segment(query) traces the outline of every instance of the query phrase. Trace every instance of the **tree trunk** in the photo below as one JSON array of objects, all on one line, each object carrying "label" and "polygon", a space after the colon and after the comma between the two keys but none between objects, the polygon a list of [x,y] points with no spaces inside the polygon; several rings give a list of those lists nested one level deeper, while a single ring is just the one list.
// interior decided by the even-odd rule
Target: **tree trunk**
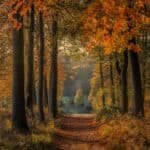
[{"label": "tree trunk", "polygon": [[52,25],[51,30],[52,28],[52,42],[51,49],[52,47],[51,56],[51,61],[50,76],[49,91],[50,89],[49,94],[49,102],[50,108],[53,118],[56,118],[58,114],[57,105],[57,63],[58,47],[58,42],[57,44],[58,38],[58,25],[57,18],[58,20],[58,15],[53,9],[52,18]]},{"label": "tree trunk", "polygon": [[148,43],[148,35],[147,30],[144,34],[142,42],[143,42],[143,47],[144,47],[143,51],[142,64],[142,84],[143,84],[142,88],[143,86],[142,91],[143,95],[143,99],[145,99],[146,87],[146,75],[147,69],[146,71],[147,61],[148,52],[147,54],[148,50],[148,45],[147,47]]},{"label": "tree trunk", "polygon": [[[18,29],[13,29],[13,83],[12,100],[12,125],[13,129],[23,132],[26,131],[28,131],[28,127],[27,122],[25,108],[25,101],[24,84],[24,46],[23,31],[23,27],[22,27]],[[18,14],[17,14],[13,16],[17,21],[23,24],[23,18]]]},{"label": "tree trunk", "polygon": [[[134,116],[142,114],[140,115],[144,116],[144,101],[142,91],[142,84],[141,80],[140,67],[139,63],[138,54],[132,50],[130,50],[130,55],[131,67],[132,73],[133,89],[133,97],[132,112]],[[133,38],[130,42],[134,43],[135,45],[136,41],[135,43],[135,38]]]},{"label": "tree trunk", "polygon": [[121,109],[121,113],[124,114],[128,112],[128,95],[127,86],[128,88],[127,83],[127,76],[128,62],[128,52],[126,49],[123,54],[123,64],[121,74],[121,92],[122,96],[121,101],[121,107],[120,105]]},{"label": "tree trunk", "polygon": [[105,107],[105,99],[104,88],[104,84],[103,74],[103,70],[102,66],[103,68],[102,61],[102,55],[101,57],[102,53],[100,49],[99,52],[99,61],[100,75],[100,85],[102,92],[102,106]]},{"label": "tree trunk", "polygon": [[[142,90],[142,83],[141,78],[140,67],[139,60],[137,52],[135,52],[135,49],[129,49],[130,53],[131,70],[132,74],[133,90],[133,95],[132,108],[132,112],[134,116],[140,115],[144,116],[144,100]],[[132,21],[134,21],[130,18],[132,17],[127,16],[128,22],[129,31],[130,33],[133,28]],[[129,1],[129,6],[127,6],[131,9],[135,7],[135,2],[137,1]],[[129,39],[129,44],[136,44],[136,39],[134,36],[130,41]]]},{"label": "tree trunk", "polygon": [[116,61],[115,65],[116,63],[116,68],[119,78],[119,82],[121,89],[120,87],[121,94],[120,109],[121,113],[124,114],[128,112],[128,95],[127,86],[128,88],[127,83],[127,76],[128,60],[128,53],[126,49],[123,54],[123,63],[122,67],[120,67],[119,62],[117,57],[117,53],[115,56],[115,61]]},{"label": "tree trunk", "polygon": [[39,89],[38,94],[38,100],[39,114],[40,120],[43,121],[45,120],[43,106],[43,80],[44,74],[43,76],[44,72],[44,36],[43,21],[43,15],[41,11],[39,13],[39,32],[40,42],[39,57],[39,86],[38,91]]},{"label": "tree trunk", "polygon": [[27,54],[27,91],[26,89],[27,93],[27,98],[26,96],[27,100],[26,100],[27,102],[27,106],[31,112],[32,116],[33,114],[33,109],[34,93],[34,55],[33,57],[34,53],[33,55],[34,47],[34,5],[31,6],[30,21],[29,37],[29,46]]},{"label": "tree trunk", "polygon": [[120,106],[120,97],[121,99],[120,94],[121,89],[120,91],[121,87],[121,70],[120,63],[118,59],[118,55],[116,52],[114,55],[115,60],[115,64],[117,75],[116,89],[117,93],[116,91],[116,98],[118,105],[119,108]]},{"label": "tree trunk", "polygon": [[145,93],[146,89],[146,55],[145,57],[142,64],[142,75],[143,87],[142,88],[143,100],[145,99],[145,95],[146,91]]},{"label": "tree trunk", "polygon": [[113,67],[112,62],[111,58],[112,60],[111,56],[109,59],[110,59],[110,90],[112,102],[113,106],[115,103],[115,98],[114,85],[114,80]]},{"label": "tree trunk", "polygon": [[47,87],[47,83],[46,76],[44,76],[44,86],[43,91],[44,95],[43,100],[44,98],[44,105],[47,106],[48,106],[48,96]]}]

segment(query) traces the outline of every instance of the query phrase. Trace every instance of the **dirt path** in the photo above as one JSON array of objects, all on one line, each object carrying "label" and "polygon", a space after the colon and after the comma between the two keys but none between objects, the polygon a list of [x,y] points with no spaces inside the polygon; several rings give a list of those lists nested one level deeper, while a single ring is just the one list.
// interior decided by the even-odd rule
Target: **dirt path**
[{"label": "dirt path", "polygon": [[98,135],[99,133],[99,125],[96,121],[95,116],[91,114],[75,114],[71,115],[65,115],[60,118],[56,124],[55,131],[55,142],[58,146],[60,149],[65,150],[102,150],[105,149],[101,146],[104,142],[105,141],[101,141],[101,143]]}]

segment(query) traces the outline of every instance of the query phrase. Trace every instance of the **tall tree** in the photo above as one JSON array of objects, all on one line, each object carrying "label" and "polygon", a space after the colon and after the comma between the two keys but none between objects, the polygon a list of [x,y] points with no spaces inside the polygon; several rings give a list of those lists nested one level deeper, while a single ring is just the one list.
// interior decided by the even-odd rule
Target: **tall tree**
[{"label": "tall tree", "polygon": [[123,113],[123,114],[128,112],[128,99],[127,84],[127,76],[128,62],[128,52],[126,49],[123,53],[123,63],[121,71],[121,92],[122,96],[120,105],[121,113]]},{"label": "tall tree", "polygon": [[142,58],[142,75],[143,89],[143,97],[145,100],[146,86],[146,81],[147,77],[146,79],[147,69],[147,65],[149,53],[148,50],[149,49],[148,42],[148,31],[145,31],[144,30],[143,35],[141,40],[143,41],[141,41],[143,49]]},{"label": "tall tree", "polygon": [[114,84],[114,75],[113,68],[112,59],[110,55],[109,59],[110,63],[109,65],[110,73],[110,90],[112,102],[112,104],[115,104],[115,97]]},{"label": "tall tree", "polygon": [[[132,111],[133,115],[136,115],[134,116],[141,114],[143,117],[144,115],[144,100],[142,90],[142,83],[141,78],[140,67],[139,60],[137,52],[135,52],[132,50],[131,49],[130,54],[131,67],[132,73],[133,89],[134,90],[133,97]],[[135,39],[131,39],[133,40],[130,42],[134,43],[136,42]]]},{"label": "tall tree", "polygon": [[114,55],[115,63],[115,65],[117,76],[116,90],[117,91],[116,94],[116,99],[119,105],[118,105],[120,108],[120,93],[121,89],[120,91],[121,87],[121,70],[120,63],[118,58],[118,54],[116,52]]},{"label": "tall tree", "polygon": [[44,75],[44,80],[43,85],[44,83],[43,87],[43,91],[44,95],[43,94],[44,104],[46,106],[48,106],[48,95],[47,86],[47,82],[46,75]]},{"label": "tall tree", "polygon": [[40,120],[43,121],[45,120],[43,106],[43,86],[44,70],[44,30],[43,26],[44,28],[43,21],[43,13],[41,10],[39,13],[39,35],[40,41],[39,56],[39,65],[38,63],[39,67],[39,80],[38,95],[38,100],[39,114]]},{"label": "tall tree", "polygon": [[116,68],[119,78],[119,82],[121,94],[120,106],[120,110],[122,114],[124,114],[128,112],[128,95],[127,88],[128,86],[127,81],[127,77],[128,61],[128,52],[126,49],[123,53],[122,65],[120,65],[118,58],[117,53],[115,53],[115,64]]},{"label": "tall tree", "polygon": [[57,63],[58,47],[58,15],[56,11],[56,10],[53,9],[52,11],[52,15],[51,32],[51,41],[52,39],[51,46],[51,62],[50,75],[49,92],[49,100],[50,108],[53,118],[56,118],[58,114],[57,105],[57,78],[58,74],[57,67]]},{"label": "tall tree", "polygon": [[18,0],[12,7],[14,11],[15,9],[17,13],[13,14],[13,18],[17,21],[17,23],[21,25],[17,28],[13,28],[13,83],[12,100],[12,104],[13,102],[12,109],[12,127],[17,130],[22,131],[28,131],[28,127],[27,122],[25,108],[25,102],[24,83],[24,47],[23,28],[23,18],[20,14],[19,12],[20,6],[18,9],[16,8],[17,4]]},{"label": "tall tree", "polygon": [[[136,52],[133,46],[131,46],[130,48],[129,46],[130,53],[131,69],[132,73],[133,89],[133,93],[134,91],[133,96],[134,94],[133,99],[132,112],[134,116],[141,114],[143,117],[144,115],[144,100],[142,90],[142,83],[141,78],[140,67],[138,55],[137,50]],[[133,26],[134,21],[132,17],[128,14],[127,13],[127,17],[129,32],[132,33],[131,31],[134,29],[134,24]],[[133,35],[131,39],[128,40],[128,41],[130,45],[134,45],[138,44],[136,42],[136,37]],[[135,2],[137,1],[128,1],[128,5],[129,9],[135,9]]]},{"label": "tall tree", "polygon": [[29,47],[27,53],[27,91],[26,89],[27,94],[26,98],[27,104],[27,106],[31,112],[32,116],[33,114],[33,109],[34,93],[34,68],[33,70],[34,66],[34,55],[33,57],[34,53],[33,55],[34,47],[34,4],[32,4],[31,7],[31,11],[29,15],[30,19],[30,24],[28,37],[29,39]]},{"label": "tall tree", "polygon": [[102,55],[102,51],[103,50],[99,49],[99,64],[100,78],[100,87],[102,91],[102,104],[104,108],[105,106],[105,100],[104,87],[104,80],[103,73],[103,69],[102,58],[103,60]]}]

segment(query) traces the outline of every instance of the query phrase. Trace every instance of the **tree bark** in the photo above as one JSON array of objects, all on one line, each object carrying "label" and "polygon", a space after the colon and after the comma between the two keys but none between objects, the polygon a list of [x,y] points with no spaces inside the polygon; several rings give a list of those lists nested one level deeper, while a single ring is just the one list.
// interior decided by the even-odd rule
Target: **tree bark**
[{"label": "tree bark", "polygon": [[57,75],[58,77],[57,72],[57,63],[58,47],[58,24],[57,20],[58,18],[58,14],[54,11],[56,10],[53,10],[52,15],[52,22],[51,26],[52,34],[52,42],[51,49],[52,47],[51,56],[51,62],[50,75],[49,92],[49,102],[50,108],[53,118],[56,118],[58,114],[57,101]]},{"label": "tree bark", "polygon": [[[130,50],[130,54],[131,68],[132,73],[133,89],[133,99],[132,108],[132,112],[134,116],[140,115],[144,116],[144,100],[142,90],[142,84],[141,79],[140,66],[139,62],[138,55],[135,51],[134,53],[134,50]],[[130,42],[131,43],[135,44],[136,42],[134,37]]]},{"label": "tree bark", "polygon": [[44,105],[47,106],[48,106],[48,96],[47,87],[47,83],[46,76],[44,76],[44,84],[43,82],[44,86],[43,88],[44,98],[43,96],[44,101]]},{"label": "tree bark", "polygon": [[103,68],[102,61],[102,55],[101,57],[102,53],[100,49],[99,52],[99,65],[100,71],[99,69],[100,73],[100,85],[102,92],[102,106],[105,107],[105,99],[104,88],[104,83],[103,74],[103,70],[102,66]]},{"label": "tree bark", "polygon": [[142,84],[143,84],[142,88],[143,86],[142,91],[143,95],[143,99],[145,99],[146,87],[146,75],[147,71],[146,68],[147,64],[147,60],[148,52],[147,54],[148,48],[147,44],[148,46],[148,35],[147,30],[144,34],[142,42],[143,42],[143,47],[144,47],[143,51],[142,64]]},{"label": "tree bark", "polygon": [[30,22],[29,37],[29,47],[27,53],[27,91],[26,89],[27,95],[26,99],[27,103],[27,106],[31,112],[32,116],[33,114],[33,109],[34,93],[34,55],[33,57],[34,53],[33,55],[34,51],[33,53],[34,49],[34,6],[32,3],[30,17]]},{"label": "tree bark", "polygon": [[38,96],[38,101],[39,113],[40,121],[44,121],[45,120],[43,106],[43,85],[44,69],[44,36],[43,21],[43,15],[41,11],[39,13],[39,32],[40,42],[39,57],[39,81]]},{"label": "tree bark", "polygon": [[[12,125],[13,129],[14,129],[22,132],[30,130],[28,128],[26,116],[25,107],[25,101],[24,84],[24,44],[23,31],[23,27],[16,29],[14,27],[13,32],[13,76],[12,101]],[[19,23],[23,24],[23,18],[17,13],[14,17]]]},{"label": "tree bark", "polygon": [[128,95],[127,86],[128,88],[127,84],[128,86],[127,81],[127,76],[128,62],[128,52],[126,49],[123,54],[123,64],[121,74],[121,92],[122,96],[121,101],[121,108],[120,106],[121,110],[121,113],[124,114],[128,112]]},{"label": "tree bark", "polygon": [[[139,53],[135,52],[135,49],[129,49],[130,53],[131,70],[132,74],[133,90],[132,112],[134,116],[140,115],[144,116],[144,100],[142,90],[142,83],[141,79],[140,66],[139,61],[138,54]],[[131,30],[133,27],[133,21],[130,16],[129,18],[129,14],[127,17],[128,21],[129,32],[131,32]],[[134,8],[135,4],[136,1],[128,1],[128,6],[130,9]],[[134,36],[130,41],[129,39],[129,44],[136,44],[136,39]]]},{"label": "tree bark", "polygon": [[116,52],[114,55],[115,60],[115,64],[117,75],[116,89],[117,90],[116,94],[116,98],[118,105],[119,108],[120,106],[120,100],[121,96],[120,98],[121,84],[121,70],[120,63],[118,59],[118,55]]},{"label": "tree bark", "polygon": [[112,102],[113,106],[115,103],[115,98],[114,85],[114,77],[113,70],[112,59],[111,61],[112,58],[111,57],[109,58],[110,62],[110,90]]}]

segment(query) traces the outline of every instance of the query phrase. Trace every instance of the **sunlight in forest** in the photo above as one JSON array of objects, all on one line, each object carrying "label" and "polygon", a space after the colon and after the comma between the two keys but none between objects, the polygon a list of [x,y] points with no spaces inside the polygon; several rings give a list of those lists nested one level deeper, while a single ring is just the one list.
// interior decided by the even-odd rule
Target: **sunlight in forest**
[{"label": "sunlight in forest", "polygon": [[150,0],[44,0],[0,0],[0,101],[0,150],[150,150],[150,56]]}]

